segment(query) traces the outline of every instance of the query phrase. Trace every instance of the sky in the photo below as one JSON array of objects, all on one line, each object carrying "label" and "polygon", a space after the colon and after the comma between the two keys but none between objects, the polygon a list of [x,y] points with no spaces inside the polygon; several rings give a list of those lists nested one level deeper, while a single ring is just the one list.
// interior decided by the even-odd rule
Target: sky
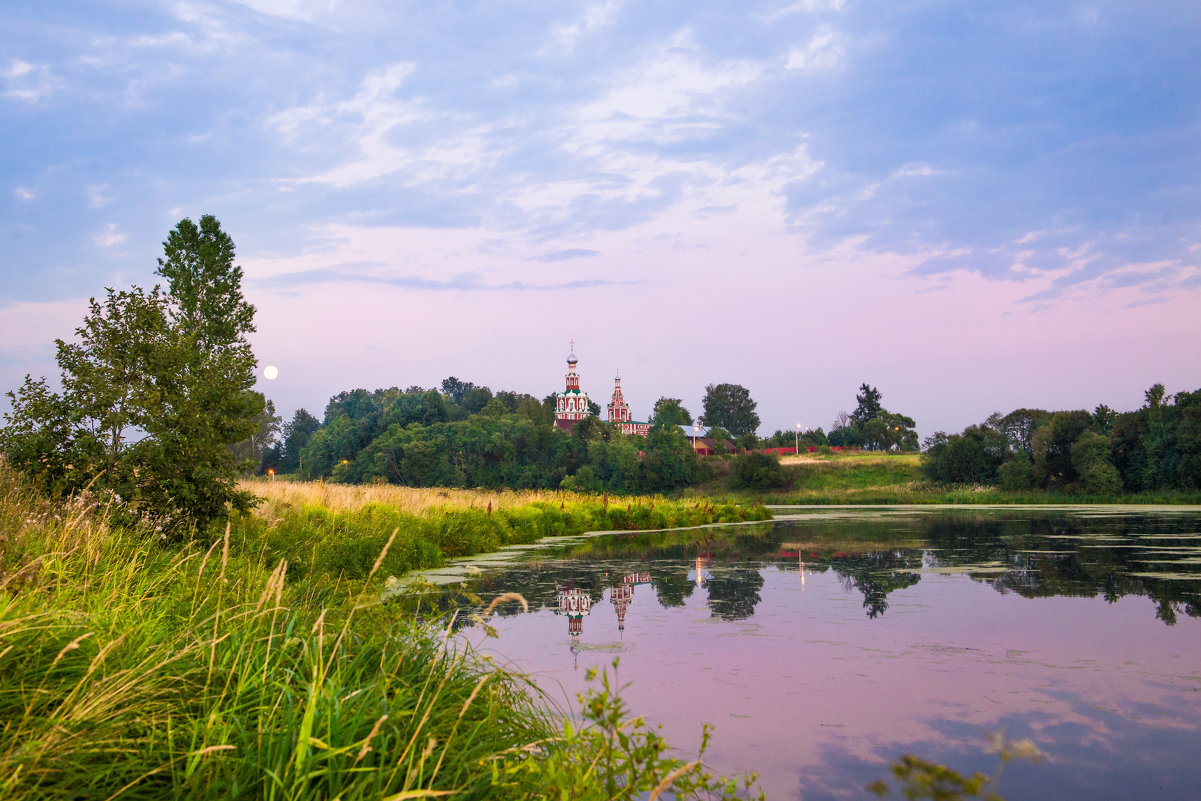
[{"label": "sky", "polygon": [[90,298],[110,287],[151,286],[166,234],[181,218],[215,214],[237,245],[245,295],[256,308],[259,387],[287,418],[301,406],[320,416],[331,394],[355,388],[438,386],[446,376],[541,397],[562,389],[570,340],[574,340],[584,390],[604,406],[618,370],[635,419],[645,419],[659,396],[678,397],[697,416],[706,385],[727,382],[749,388],[766,432],[830,425],[864,381],[880,389],[885,408],[914,417],[922,435],[961,428],[1018,407],[1136,409],[1156,381],[1172,393],[1201,387],[1201,3],[856,0],[403,2],[399,0],[131,0],[104,2],[5,0],[0,22],[0,389],[16,388],[26,373],[56,377],[53,339],[71,339]]}]

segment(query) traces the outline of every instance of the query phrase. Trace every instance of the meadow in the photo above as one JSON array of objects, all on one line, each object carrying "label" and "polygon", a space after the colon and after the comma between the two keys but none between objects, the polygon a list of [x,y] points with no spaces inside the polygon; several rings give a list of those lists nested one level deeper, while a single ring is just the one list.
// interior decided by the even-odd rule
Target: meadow
[{"label": "meadow", "polygon": [[673,500],[658,496],[625,497],[542,491],[501,492],[431,488],[419,489],[386,486],[354,486],[278,480],[245,484],[264,500],[251,514],[232,517],[233,547],[243,553],[261,553],[266,560],[288,560],[288,579],[312,578],[364,580],[388,540],[392,543],[378,567],[380,577],[401,576],[411,570],[443,566],[446,559],[496,551],[507,545],[533,543],[545,537],[572,535],[593,531],[643,531],[770,519],[770,512],[758,502],[720,502],[707,498]]},{"label": "meadow", "polygon": [[779,505],[1001,504],[1201,504],[1201,493],[1174,489],[1112,495],[1072,493],[1034,488],[1020,491],[1006,491],[995,486],[971,484],[946,485],[930,481],[921,471],[921,454],[847,451],[827,454],[818,453],[781,457],[785,478],[784,486],[761,490],[740,489],[732,483],[732,459],[709,459],[712,478],[694,489],[697,494]]},{"label": "meadow", "polygon": [[[732,797],[736,785],[706,773],[701,762],[675,759],[655,732],[629,713],[602,675],[577,720],[556,709],[521,676],[499,668],[458,642],[439,624],[419,623],[379,597],[383,573],[460,551],[596,525],[631,526],[743,514],[742,507],[630,499],[544,498],[462,495],[450,506],[419,497],[401,510],[379,495],[360,505],[349,496],[317,497],[324,488],[281,487],[252,515],[233,519],[225,528],[178,542],[148,525],[119,524],[119,510],[86,497],[49,501],[33,492],[0,462],[0,798],[144,799],[189,798],[317,799],[524,798],[545,793],[564,798],[655,798],[670,788],[682,797]],[[323,553],[340,539],[345,545],[332,556]]]}]

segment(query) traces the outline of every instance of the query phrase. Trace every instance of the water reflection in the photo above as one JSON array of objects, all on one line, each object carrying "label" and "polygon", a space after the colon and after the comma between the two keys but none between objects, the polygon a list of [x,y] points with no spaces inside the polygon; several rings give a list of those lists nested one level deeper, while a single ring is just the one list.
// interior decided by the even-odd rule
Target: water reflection
[{"label": "water reflection", "polygon": [[1093,518],[1044,513],[1040,515],[996,513],[988,514],[894,515],[881,519],[793,520],[727,534],[668,533],[616,536],[580,542],[538,555],[538,561],[493,569],[454,588],[437,603],[440,608],[472,605],[462,599],[508,591],[522,592],[535,610],[552,607],[569,618],[571,636],[578,639],[593,599],[607,595],[618,613],[618,631],[623,631],[635,587],[649,583],[661,608],[682,607],[695,591],[703,591],[711,616],[732,622],[752,617],[761,601],[764,569],[796,573],[803,586],[807,574],[833,572],[847,592],[861,594],[866,617],[877,619],[889,610],[889,595],[918,584],[924,575],[961,572],[1002,592],[1029,597],[1104,597],[1110,604],[1126,596],[1146,596],[1155,602],[1155,618],[1171,626],[1182,616],[1201,617],[1201,539],[1196,519],[1186,516],[1112,516]]},{"label": "water reflection", "polygon": [[1029,737],[1052,756],[1046,764],[1009,767],[1001,790],[1007,797],[1110,798],[1147,796],[1152,773],[1160,798],[1192,798],[1201,770],[1193,755],[1201,748],[1201,514],[1093,515],[1038,512],[904,512],[869,514],[832,513],[759,527],[588,538],[528,552],[523,560],[473,573],[463,565],[463,584],[419,601],[425,615],[472,608],[502,592],[521,592],[530,603],[530,615],[511,603],[498,609],[500,638],[483,646],[529,673],[551,694],[568,700],[584,687],[583,667],[607,665],[619,652],[631,707],[663,726],[670,741],[685,749],[695,747],[702,720],[718,725],[711,755],[720,771],[758,770],[771,798],[864,797],[857,789],[886,773],[888,762],[907,751],[970,770],[992,771],[996,764],[982,752],[985,732],[1005,728],[1010,738]]}]

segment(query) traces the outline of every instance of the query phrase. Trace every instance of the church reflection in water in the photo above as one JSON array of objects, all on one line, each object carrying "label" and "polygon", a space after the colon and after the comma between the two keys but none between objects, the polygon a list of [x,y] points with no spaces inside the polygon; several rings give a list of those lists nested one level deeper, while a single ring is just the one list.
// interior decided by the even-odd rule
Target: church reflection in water
[{"label": "church reflection in water", "polygon": [[[592,610],[592,598],[589,592],[570,583],[557,585],[558,605],[556,613],[567,617],[571,653],[577,657],[580,649],[580,640],[583,633],[583,620]],[[621,582],[608,588],[610,602],[615,608],[619,638],[624,631],[626,618],[633,599],[636,587],[650,584],[652,580],[650,572],[638,571],[623,576]]]},{"label": "church reflection in water", "polygon": [[[846,593],[861,595],[864,615],[875,620],[887,614],[891,595],[919,583],[926,573],[960,571],[999,591],[1031,598],[1044,596],[1103,597],[1110,603],[1130,594],[1155,600],[1154,616],[1172,626],[1180,615],[1201,617],[1201,547],[1195,533],[1195,518],[1119,516],[1097,520],[1051,515],[978,518],[968,512],[961,515],[937,514],[906,520],[908,526],[897,535],[889,521],[824,521],[734,531],[723,537],[661,532],[567,544],[563,558],[516,564],[470,577],[460,589],[438,597],[432,604],[439,611],[483,606],[480,598],[507,591],[523,594],[532,612],[545,610],[566,617],[572,653],[580,651],[586,616],[607,598],[615,613],[617,639],[609,632],[591,632],[607,645],[624,636],[636,594],[644,610],[684,608],[696,594],[711,617],[732,622],[750,618],[762,602],[765,571],[794,573],[803,587],[825,574],[837,579]],[[502,606],[495,614],[502,617],[522,613]],[[472,625],[472,615],[463,615],[457,625]]]}]

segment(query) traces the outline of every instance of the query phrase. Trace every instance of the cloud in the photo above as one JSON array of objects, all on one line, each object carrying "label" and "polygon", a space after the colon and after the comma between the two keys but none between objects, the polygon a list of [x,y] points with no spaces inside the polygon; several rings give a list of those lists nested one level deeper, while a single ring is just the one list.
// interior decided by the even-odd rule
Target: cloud
[{"label": "cloud", "polygon": [[89,207],[93,209],[99,209],[111,203],[112,198],[106,194],[107,187],[100,185],[91,185],[86,188]]},{"label": "cloud", "polygon": [[786,17],[804,13],[809,14],[824,12],[836,12],[842,10],[846,0],[801,0],[789,5],[783,6],[768,13],[763,18],[768,22],[775,22]]},{"label": "cloud", "polygon": [[489,283],[476,273],[462,273],[453,275],[445,279],[433,279],[419,276],[392,274],[384,272],[365,272],[360,269],[361,265],[347,265],[335,267],[283,274],[257,282],[262,288],[285,289],[321,283],[360,283],[386,285],[401,288],[428,291],[452,291],[475,292],[502,291],[555,291],[593,288],[607,286],[632,286],[643,282],[584,278],[566,281],[549,282],[509,281],[498,283]]},{"label": "cloud", "polygon": [[827,25],[823,25],[815,32],[806,45],[790,50],[785,67],[787,71],[823,71],[836,69],[842,65],[845,55],[845,50],[842,40],[842,36]]},{"label": "cloud", "polygon": [[494,158],[487,145],[487,127],[457,127],[437,125],[448,116],[431,110],[421,97],[400,98],[399,94],[415,66],[410,63],[395,63],[367,74],[354,95],[345,101],[320,101],[286,110],[273,116],[267,124],[284,135],[284,142],[312,151],[317,144],[341,141],[351,143],[333,167],[292,179],[293,183],[325,184],[342,189],[400,173],[406,186],[466,178]]},{"label": "cloud", "polygon": [[583,258],[594,257],[600,255],[599,251],[580,248],[570,248],[550,252],[530,257],[532,260],[547,263],[558,262]]},{"label": "cloud", "polygon": [[93,242],[101,247],[108,248],[122,243],[126,240],[127,234],[117,232],[117,225],[114,223],[108,223],[103,232],[93,236]]},{"label": "cloud", "polygon": [[26,202],[34,199],[36,195],[33,190],[23,186],[19,186],[14,189],[14,194],[18,199]]},{"label": "cloud", "polygon": [[9,68],[0,72],[4,87],[3,96],[12,97],[23,101],[35,103],[53,94],[62,88],[63,82],[52,74],[46,65],[36,65],[14,57]]},{"label": "cloud", "polygon": [[603,0],[590,4],[585,8],[581,19],[573,23],[556,25],[552,30],[552,37],[557,48],[564,51],[572,51],[581,37],[595,33],[611,25],[622,5],[621,0]]}]

